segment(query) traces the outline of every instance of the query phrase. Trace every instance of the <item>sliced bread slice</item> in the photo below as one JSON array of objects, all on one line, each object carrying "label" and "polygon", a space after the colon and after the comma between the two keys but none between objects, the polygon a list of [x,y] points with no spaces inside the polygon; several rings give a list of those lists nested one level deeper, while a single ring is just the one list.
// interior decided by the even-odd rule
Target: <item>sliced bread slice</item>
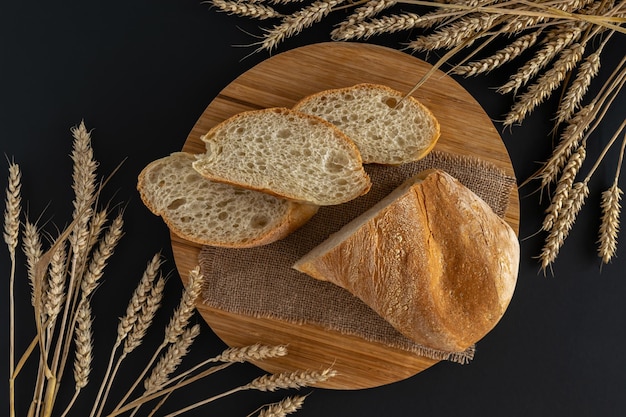
[{"label": "sliced bread slice", "polygon": [[297,203],[256,191],[241,188],[205,179],[191,167],[196,158],[193,154],[177,152],[155,161],[145,167],[139,175],[137,188],[144,203],[154,214],[161,216],[172,232],[187,240],[205,245],[240,248],[257,246],[273,242],[286,236],[310,219],[317,212],[318,206]]},{"label": "sliced bread slice", "polygon": [[206,153],[198,156],[193,166],[200,174],[209,179],[266,192],[300,202],[307,202],[316,205],[332,205],[346,202],[366,193],[371,185],[369,177],[363,169],[360,153],[354,143],[334,126],[320,118],[282,108],[271,108],[240,113],[217,125],[201,138],[206,144]]},{"label": "sliced bread slice", "polygon": [[513,295],[518,273],[520,250],[518,240],[512,228],[473,192],[447,173],[437,170],[427,170],[409,180],[367,211],[350,222],[295,263],[294,268],[315,278],[331,282],[344,288],[363,301],[405,336],[426,347],[452,352],[463,351],[475,343],[494,327],[503,315]]},{"label": "sliced bread slice", "polygon": [[434,147],[440,135],[440,126],[432,112],[411,95],[403,100],[404,94],[386,86],[374,84],[358,84],[351,87],[323,91],[306,97],[294,106],[295,110],[321,117],[335,125],[354,141],[359,149],[364,163],[374,163],[396,165],[419,160],[428,154]]}]

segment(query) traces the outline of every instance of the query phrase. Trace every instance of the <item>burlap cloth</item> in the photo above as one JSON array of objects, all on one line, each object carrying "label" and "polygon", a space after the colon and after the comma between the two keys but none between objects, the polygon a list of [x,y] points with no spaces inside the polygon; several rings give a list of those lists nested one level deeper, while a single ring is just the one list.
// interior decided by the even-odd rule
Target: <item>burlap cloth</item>
[{"label": "burlap cloth", "polygon": [[516,181],[493,165],[473,158],[432,151],[424,160],[396,167],[367,165],[366,170],[370,176],[373,185],[369,193],[350,202],[335,206],[321,207],[318,213],[304,226],[283,240],[262,247],[242,249],[229,249],[204,246],[200,253],[199,260],[204,277],[203,302],[212,307],[237,314],[275,319],[293,323],[305,323],[314,324],[346,334],[359,336],[365,339],[438,360],[449,360],[461,363],[469,362],[474,356],[474,347],[462,352],[450,352],[438,351],[418,345],[404,337],[365,304],[345,290],[331,283],[318,281],[293,269],[292,265],[302,256],[348,222],[369,208],[409,177],[427,168],[439,168],[449,173],[487,202],[498,215],[503,216],[506,211],[510,192]]}]

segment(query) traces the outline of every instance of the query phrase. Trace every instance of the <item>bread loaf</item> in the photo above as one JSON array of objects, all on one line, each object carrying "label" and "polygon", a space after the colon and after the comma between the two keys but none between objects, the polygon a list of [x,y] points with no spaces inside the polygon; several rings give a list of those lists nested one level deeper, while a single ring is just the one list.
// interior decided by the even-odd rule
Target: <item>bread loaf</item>
[{"label": "bread loaf", "polygon": [[453,352],[462,351],[474,344],[495,326],[504,313],[512,297],[517,277],[519,258],[519,244],[516,235],[509,225],[496,215],[486,203],[455,179],[443,171],[428,170],[411,179],[300,259],[293,267],[317,279],[333,282],[349,291],[363,301],[405,336],[426,347]]},{"label": "bread loaf", "polygon": [[405,98],[403,94],[386,86],[374,84],[360,84],[350,87],[323,91],[304,98],[292,108],[296,110],[324,118],[336,126],[354,141],[359,149],[364,163],[374,163],[396,165],[421,159],[433,149],[440,135],[440,126],[432,112],[411,95]]},{"label": "bread loaf", "polygon": [[146,166],[139,175],[137,187],[143,202],[154,214],[161,216],[172,232],[187,240],[206,245],[228,247],[251,247],[270,243],[284,237],[306,222],[318,210],[316,206],[297,203],[262,193],[208,180],[199,175],[191,166],[196,156],[187,153],[177,152],[153,162]]},{"label": "bread loaf", "polygon": [[200,174],[209,179],[266,192],[296,201],[311,203],[315,205],[331,205],[346,202],[367,192],[371,185],[370,180],[363,168],[360,153],[352,141],[344,134],[323,119],[282,108],[273,108],[240,113],[217,125],[202,137],[207,149],[205,154],[199,155],[193,166]]}]

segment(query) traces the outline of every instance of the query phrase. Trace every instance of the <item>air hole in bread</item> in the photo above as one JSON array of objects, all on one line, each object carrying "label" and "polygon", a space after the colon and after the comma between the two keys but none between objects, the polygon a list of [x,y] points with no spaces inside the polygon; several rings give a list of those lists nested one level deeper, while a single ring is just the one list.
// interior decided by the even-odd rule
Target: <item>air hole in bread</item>
[{"label": "air hole in bread", "polygon": [[344,94],[343,98],[345,99],[343,100],[353,100],[354,98],[355,97],[351,94]]},{"label": "air hole in bread", "polygon": [[226,220],[229,216],[230,215],[226,212],[220,212],[217,217],[218,217],[219,220]]},{"label": "air hole in bread", "polygon": [[292,136],[292,134],[290,130],[288,129],[280,129],[277,133],[277,137],[284,139],[286,139]]},{"label": "air hole in bread", "polygon": [[186,203],[186,199],[184,198],[178,198],[169,203],[169,204],[167,207],[168,210],[175,210]]},{"label": "air hole in bread", "polygon": [[345,155],[340,154],[332,152],[327,158],[325,164],[325,168],[328,172],[332,173],[341,172],[343,168],[348,162]]},{"label": "air hole in bread", "polygon": [[269,222],[269,218],[265,215],[256,215],[251,218],[250,222],[250,226],[253,228],[257,229],[261,229],[265,227]]},{"label": "air hole in bread", "polygon": [[388,107],[393,108],[397,105],[397,101],[395,98],[391,97],[386,97],[385,99],[384,97],[384,102]]}]

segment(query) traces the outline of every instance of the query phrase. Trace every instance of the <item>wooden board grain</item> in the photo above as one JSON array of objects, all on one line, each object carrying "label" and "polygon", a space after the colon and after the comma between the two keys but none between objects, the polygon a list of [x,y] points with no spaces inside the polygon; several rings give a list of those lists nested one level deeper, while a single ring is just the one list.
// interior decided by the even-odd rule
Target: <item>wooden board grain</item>
[{"label": "wooden board grain", "polygon": [[[240,76],[220,92],[203,113],[191,131],[182,150],[201,154],[205,149],[200,137],[216,124],[241,111],[271,107],[289,107],[306,95],[326,89],[344,87],[363,82],[381,83],[406,93],[432,66],[405,53],[375,45],[352,43],[322,43],[299,48],[271,57]],[[267,344],[289,344],[289,354],[285,357],[256,364],[269,373],[300,369],[320,369],[331,366],[340,374],[319,387],[338,389],[356,389],[374,387],[405,379],[433,365],[437,361],[307,324],[297,325],[275,320],[243,316],[210,308],[200,302],[197,309],[215,333],[229,346],[243,346],[259,342]],[[437,71],[413,95],[433,111],[441,125],[441,137],[435,149],[461,155],[469,155],[494,164],[511,177],[515,176],[506,148],[490,119],[470,94],[451,78]],[[183,280],[196,265],[200,247],[172,234],[172,244],[176,265]],[[517,233],[519,227],[519,200],[517,190],[512,189],[505,219]]]}]

